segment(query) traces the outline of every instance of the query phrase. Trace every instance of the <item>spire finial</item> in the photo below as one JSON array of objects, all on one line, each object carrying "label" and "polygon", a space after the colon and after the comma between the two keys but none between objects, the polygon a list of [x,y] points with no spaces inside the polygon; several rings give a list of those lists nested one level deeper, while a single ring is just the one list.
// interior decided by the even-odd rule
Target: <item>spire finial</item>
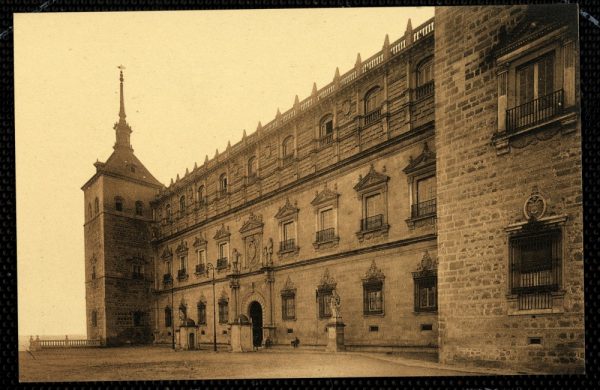
[{"label": "spire finial", "polygon": [[120,98],[119,121],[115,124],[114,128],[116,131],[116,142],[113,148],[115,149],[120,148],[131,149],[130,140],[131,129],[127,123],[125,118],[126,118],[124,103],[123,70],[125,68],[122,64],[117,67],[120,71]]},{"label": "spire finial", "polygon": [[119,77],[120,83],[120,107],[119,116],[120,120],[125,120],[126,117],[124,104],[124,100],[123,81],[124,83],[123,70],[126,68],[122,65],[119,65],[118,68],[120,71],[120,79]]}]

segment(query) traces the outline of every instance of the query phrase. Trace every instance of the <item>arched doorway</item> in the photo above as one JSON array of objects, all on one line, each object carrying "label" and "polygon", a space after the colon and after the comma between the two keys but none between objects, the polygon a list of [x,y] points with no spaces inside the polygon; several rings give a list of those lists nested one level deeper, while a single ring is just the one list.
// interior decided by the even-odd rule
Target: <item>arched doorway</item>
[{"label": "arched doorway", "polygon": [[253,346],[257,347],[261,346],[263,338],[262,327],[262,307],[258,302],[254,301],[249,305],[249,315],[251,319],[252,326]]}]

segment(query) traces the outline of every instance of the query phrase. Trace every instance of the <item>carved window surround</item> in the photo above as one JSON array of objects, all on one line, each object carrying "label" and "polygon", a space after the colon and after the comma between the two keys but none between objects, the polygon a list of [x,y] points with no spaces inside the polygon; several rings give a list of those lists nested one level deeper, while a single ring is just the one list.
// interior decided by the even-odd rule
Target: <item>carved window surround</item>
[{"label": "carved window surround", "polygon": [[[337,185],[334,186],[334,190],[329,189],[326,184],[323,190],[315,193],[315,197],[311,202],[315,212],[315,240],[312,245],[316,249],[336,247],[339,242],[339,238],[338,234],[339,230],[338,223],[338,206],[340,194],[337,191]],[[331,210],[333,219],[332,228],[323,226],[321,219],[321,212]]]},{"label": "carved window surround", "polygon": [[[202,234],[195,238],[193,245],[195,249],[197,261],[195,269],[196,276],[203,275],[207,276],[206,272],[207,248],[207,241]],[[202,259],[201,253],[204,252],[204,255]]]},{"label": "carved window surround", "polygon": [[[222,224],[215,234],[213,238],[215,241],[217,248],[217,258],[214,265],[218,273],[224,270],[229,270],[231,266],[231,262],[229,256],[230,248],[229,248],[231,233],[230,235],[229,227]],[[227,244],[227,253],[223,254],[220,253],[220,246],[225,243]]]},{"label": "carved window surround", "polygon": [[[363,316],[384,316],[385,311],[384,288],[384,281],[385,277],[382,271],[376,265],[375,261],[374,259],[362,280],[363,288]],[[375,307],[372,307],[370,300],[373,293],[377,293],[380,295],[376,300]]]},{"label": "carved window surround", "polygon": [[[280,292],[281,297],[282,301],[282,320],[287,321],[296,321],[296,304],[295,300],[296,292],[296,288],[289,276],[288,276],[285,284]],[[293,305],[293,309],[290,314],[290,312],[288,305]]]},{"label": "carved window surround", "polygon": [[[353,187],[357,193],[358,199],[361,203],[362,217],[360,225],[360,229],[356,234],[360,242],[380,236],[387,237],[388,232],[390,227],[388,223],[388,199],[387,201],[389,176],[385,175],[385,165],[382,173],[377,172],[372,163],[366,177],[359,176],[359,182]],[[367,207],[367,199],[372,196],[380,195],[381,209],[381,214],[376,215],[377,219],[374,223],[369,223],[369,219],[375,218],[370,216]]]},{"label": "carved window surround", "polygon": [[403,172],[407,175],[409,192],[410,217],[405,221],[410,229],[425,225],[435,225],[437,217],[436,208],[436,202],[433,198],[433,204],[426,206],[425,212],[420,211],[421,207],[425,202],[420,203],[417,194],[417,183],[421,180],[434,176],[436,172],[436,157],[435,152],[430,150],[427,142],[425,142],[421,154],[415,158],[409,156],[409,164],[404,168]]},{"label": "carved window surround", "polygon": [[[543,26],[549,22],[537,20],[535,15],[528,15],[504,40],[496,51],[498,90],[498,104],[497,108],[498,128],[491,140],[499,156],[510,152],[511,148],[522,148],[553,137],[558,133],[565,135],[575,132],[578,122],[578,109],[576,100],[575,67],[577,54],[575,46],[576,34],[569,25],[559,26]],[[553,94],[538,98],[530,102],[517,103],[517,69],[545,55],[553,55]]]},{"label": "carved window surround", "polygon": [[[298,256],[299,250],[298,241],[297,237],[298,227],[298,216],[299,210],[296,203],[291,204],[289,198],[286,198],[286,203],[281,207],[279,209],[275,216],[275,217],[279,222],[279,232],[280,242],[279,249],[277,253],[280,259]],[[294,223],[294,237],[285,237],[284,226],[290,223]],[[293,239],[293,243],[289,241]]]}]

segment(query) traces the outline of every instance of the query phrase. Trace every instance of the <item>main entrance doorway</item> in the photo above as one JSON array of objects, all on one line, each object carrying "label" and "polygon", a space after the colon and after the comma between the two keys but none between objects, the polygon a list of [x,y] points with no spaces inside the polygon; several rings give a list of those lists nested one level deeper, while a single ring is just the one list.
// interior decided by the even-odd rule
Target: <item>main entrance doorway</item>
[{"label": "main entrance doorway", "polygon": [[262,306],[257,302],[255,301],[250,304],[249,311],[250,316],[252,324],[253,346],[257,347],[261,346],[263,338],[262,327],[263,326],[262,321]]}]

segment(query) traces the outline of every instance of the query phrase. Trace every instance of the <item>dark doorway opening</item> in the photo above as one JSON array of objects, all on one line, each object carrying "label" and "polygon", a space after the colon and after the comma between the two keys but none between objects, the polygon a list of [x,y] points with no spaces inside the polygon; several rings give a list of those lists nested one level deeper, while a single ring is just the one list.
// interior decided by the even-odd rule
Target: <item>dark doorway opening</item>
[{"label": "dark doorway opening", "polygon": [[263,340],[262,325],[263,327],[262,320],[262,306],[257,302],[255,301],[250,304],[249,312],[251,320],[252,325],[253,345],[257,347],[261,346]]},{"label": "dark doorway opening", "polygon": [[195,340],[194,333],[190,333],[189,336],[189,349],[191,350],[195,349]]}]

